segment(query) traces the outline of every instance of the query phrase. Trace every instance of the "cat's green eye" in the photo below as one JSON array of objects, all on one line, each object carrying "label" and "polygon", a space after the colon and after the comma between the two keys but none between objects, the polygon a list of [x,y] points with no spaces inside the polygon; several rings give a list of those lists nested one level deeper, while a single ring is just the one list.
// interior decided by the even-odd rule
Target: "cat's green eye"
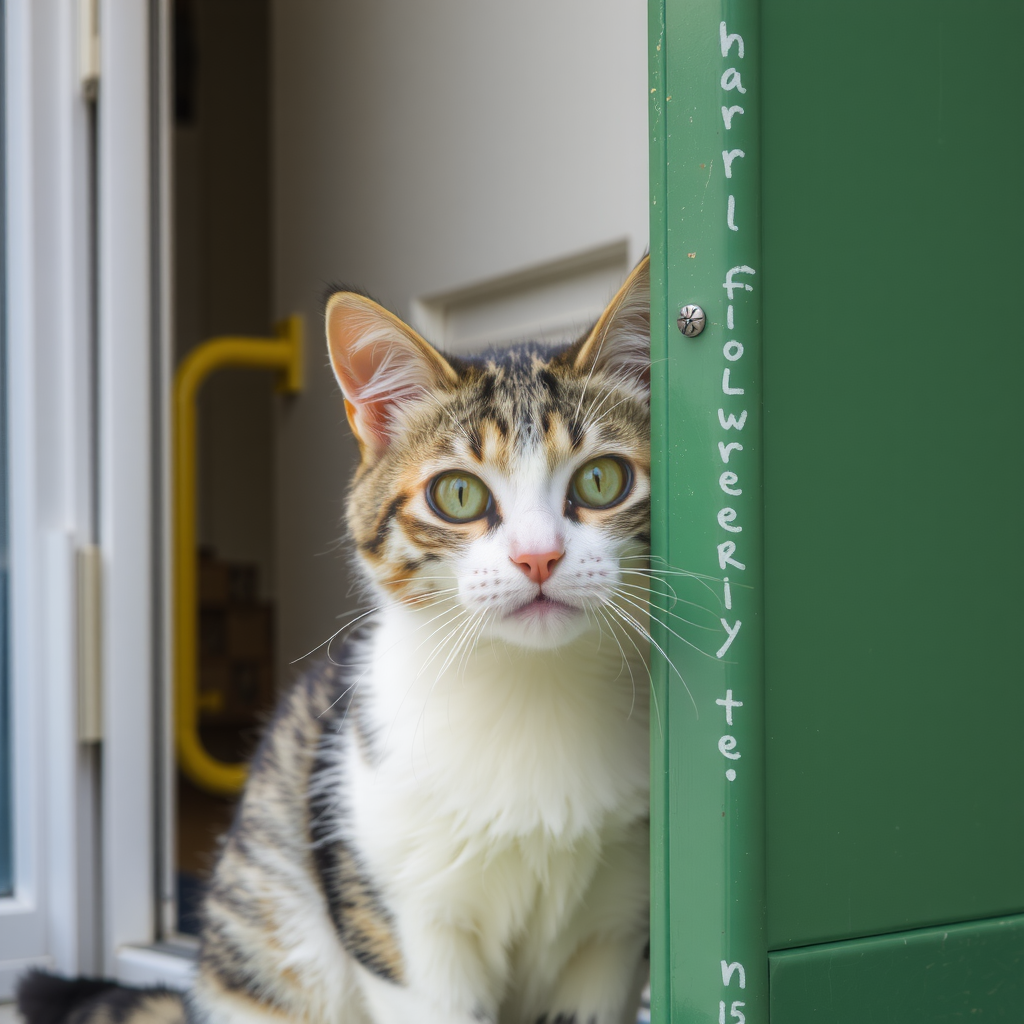
[{"label": "cat's green eye", "polygon": [[609,456],[602,456],[588,462],[577,471],[572,480],[570,491],[570,498],[574,503],[587,508],[601,509],[610,507],[622,500],[629,491],[632,480],[632,474],[626,463]]},{"label": "cat's green eye", "polygon": [[428,502],[434,511],[442,518],[452,522],[468,522],[479,518],[487,512],[491,505],[491,495],[489,490],[480,479],[470,474],[458,471],[450,471],[437,476],[427,488]]}]

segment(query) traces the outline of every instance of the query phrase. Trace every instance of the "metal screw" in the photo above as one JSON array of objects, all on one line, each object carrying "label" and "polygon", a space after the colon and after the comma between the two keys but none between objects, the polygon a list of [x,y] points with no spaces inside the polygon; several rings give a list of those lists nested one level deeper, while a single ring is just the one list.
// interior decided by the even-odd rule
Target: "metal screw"
[{"label": "metal screw", "polygon": [[699,305],[689,304],[682,308],[677,319],[677,325],[682,334],[687,337],[695,337],[702,332],[706,324],[706,317],[704,311]]}]

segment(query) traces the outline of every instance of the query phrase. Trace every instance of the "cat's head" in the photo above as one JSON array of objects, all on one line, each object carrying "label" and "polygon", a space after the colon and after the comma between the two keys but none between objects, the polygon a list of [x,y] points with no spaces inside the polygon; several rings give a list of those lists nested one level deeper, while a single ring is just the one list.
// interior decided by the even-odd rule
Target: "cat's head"
[{"label": "cat's head", "polygon": [[483,634],[533,648],[557,647],[596,627],[622,589],[624,572],[638,564],[649,548],[649,278],[646,258],[633,272],[593,329],[577,342],[561,349],[528,343],[466,359],[442,355],[403,322],[364,296],[342,290],[329,297],[326,314],[329,353],[362,454],[348,505],[348,524],[367,575],[381,593],[410,607],[454,607]]}]

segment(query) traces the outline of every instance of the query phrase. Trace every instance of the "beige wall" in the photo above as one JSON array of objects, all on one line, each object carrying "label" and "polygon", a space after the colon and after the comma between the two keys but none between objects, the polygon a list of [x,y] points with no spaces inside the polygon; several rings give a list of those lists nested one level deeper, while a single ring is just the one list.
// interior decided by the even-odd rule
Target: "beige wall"
[{"label": "beige wall", "polygon": [[414,298],[450,291],[628,238],[629,260],[636,260],[647,245],[646,4],[641,0],[347,0],[272,0],[271,29],[275,312],[304,311],[309,326],[308,386],[301,398],[280,403],[276,435],[275,538],[280,657],[286,662],[326,639],[352,605],[341,521],[344,494],[354,455],[342,407],[324,356],[320,296],[330,281],[359,285],[406,317]]}]

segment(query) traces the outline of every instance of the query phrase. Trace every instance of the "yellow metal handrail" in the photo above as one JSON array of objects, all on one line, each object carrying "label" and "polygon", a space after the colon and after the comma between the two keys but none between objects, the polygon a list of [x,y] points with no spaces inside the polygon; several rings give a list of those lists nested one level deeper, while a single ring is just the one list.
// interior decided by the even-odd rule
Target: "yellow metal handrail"
[{"label": "yellow metal handrail", "polygon": [[229,336],[212,339],[195,348],[183,361],[175,374],[173,407],[174,577],[174,629],[175,733],[178,762],[183,773],[198,786],[220,795],[235,795],[245,783],[246,765],[219,761],[203,747],[198,730],[198,696],[196,492],[196,400],[200,387],[211,373],[230,366],[274,370],[280,372],[279,391],[295,393],[302,388],[302,317],[294,315],[277,325],[277,336],[273,339]]}]

